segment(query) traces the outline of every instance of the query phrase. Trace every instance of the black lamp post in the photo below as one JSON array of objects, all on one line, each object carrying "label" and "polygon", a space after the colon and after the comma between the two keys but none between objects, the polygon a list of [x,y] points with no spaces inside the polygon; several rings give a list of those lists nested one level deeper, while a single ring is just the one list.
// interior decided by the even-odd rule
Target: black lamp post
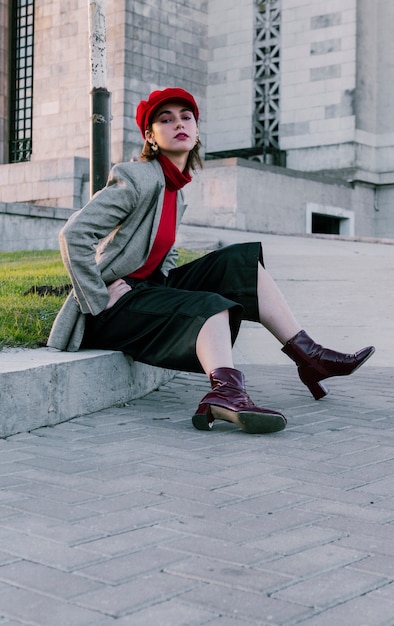
[{"label": "black lamp post", "polygon": [[90,83],[91,87],[90,94],[90,196],[105,186],[111,165],[110,151],[111,95],[106,86],[106,33],[105,0],[89,0],[89,37],[90,59]]}]

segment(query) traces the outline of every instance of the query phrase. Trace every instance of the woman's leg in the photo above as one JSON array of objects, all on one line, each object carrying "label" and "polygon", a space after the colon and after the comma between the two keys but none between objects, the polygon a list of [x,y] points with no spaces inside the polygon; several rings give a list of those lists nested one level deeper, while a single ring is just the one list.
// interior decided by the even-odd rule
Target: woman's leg
[{"label": "woman's leg", "polygon": [[320,381],[333,376],[348,375],[360,367],[374,352],[374,346],[369,346],[353,354],[346,354],[325,348],[314,342],[300,326],[294,317],[283,296],[273,280],[259,262],[258,271],[257,290],[260,322],[283,344],[282,351],[290,357],[298,365],[298,372],[301,380],[309,389],[316,400],[320,399],[328,393],[328,389]]},{"label": "woman's leg", "polygon": [[[263,267],[261,245],[258,241],[250,244],[236,244],[220,249],[186,265],[171,271],[169,277],[169,285],[179,289],[205,291],[216,293],[242,305],[244,310],[244,319],[259,321],[274,335],[283,346],[281,350],[297,364],[300,377],[317,400],[328,392],[320,382],[325,378],[350,374],[361,365],[373,354],[374,348],[370,346],[354,354],[345,354],[326,349],[314,342],[305,332],[295,318],[275,282]],[[221,363],[230,363],[229,343],[219,338],[218,330],[213,331],[216,320],[207,323],[201,335],[198,347],[203,367],[208,374],[212,364]]]},{"label": "woman's leg", "polygon": [[286,426],[286,419],[280,412],[257,407],[246,393],[243,373],[234,368],[232,353],[232,344],[228,310],[224,310],[207,319],[200,331],[196,343],[196,353],[203,369],[210,379],[212,390],[202,400],[193,418],[193,423],[196,428],[202,430],[209,430],[212,426],[214,419],[221,419],[235,423],[248,433],[266,433],[281,430]]},{"label": "woman's leg", "polygon": [[222,367],[226,367],[233,368],[232,346],[231,339],[228,310],[224,310],[208,318],[199,332],[196,343],[196,350],[197,356],[205,373],[209,376],[213,370]]},{"label": "woman's leg", "polygon": [[257,292],[260,323],[276,337],[279,341],[283,345],[300,331],[301,327],[295,318],[282,294],[274,281],[260,263],[258,263]]}]

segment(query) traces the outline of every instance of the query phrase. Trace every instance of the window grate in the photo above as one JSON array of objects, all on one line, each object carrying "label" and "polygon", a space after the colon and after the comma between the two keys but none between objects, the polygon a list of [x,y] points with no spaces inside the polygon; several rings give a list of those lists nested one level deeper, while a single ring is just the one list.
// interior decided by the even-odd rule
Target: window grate
[{"label": "window grate", "polygon": [[280,24],[281,20],[280,5],[280,0],[255,0],[255,52],[254,85],[255,92],[254,137],[255,146],[262,147],[263,156],[268,153],[274,154],[279,152],[280,75]]},{"label": "window grate", "polygon": [[12,14],[11,37],[12,47],[11,51],[10,128],[9,161],[16,162],[29,161],[32,153],[32,124],[33,102],[33,62],[34,40],[34,0],[15,0],[12,4]]}]

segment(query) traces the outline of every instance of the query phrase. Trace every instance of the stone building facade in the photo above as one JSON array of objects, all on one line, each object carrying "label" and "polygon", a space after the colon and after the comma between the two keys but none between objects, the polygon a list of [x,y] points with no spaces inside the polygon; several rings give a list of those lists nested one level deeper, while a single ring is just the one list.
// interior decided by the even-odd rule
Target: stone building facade
[{"label": "stone building facade", "polygon": [[[190,223],[210,223],[223,226],[289,233],[318,232],[394,237],[394,117],[391,110],[394,91],[393,38],[394,4],[389,0],[245,0],[106,0],[108,88],[111,94],[111,160],[115,162],[137,158],[143,142],[134,121],[136,104],[153,89],[179,85],[193,92],[201,108],[200,129],[207,166],[187,189]],[[89,144],[90,140],[88,8],[85,0],[0,0],[0,210],[12,202],[74,210],[88,200]],[[31,92],[23,92],[25,112],[31,114],[30,153],[11,154],[10,147],[16,131],[12,104],[20,95],[13,88],[22,75],[15,76],[15,7],[22,11],[29,6],[33,12],[34,40],[28,53],[32,58]],[[31,112],[26,106],[32,97]]]}]

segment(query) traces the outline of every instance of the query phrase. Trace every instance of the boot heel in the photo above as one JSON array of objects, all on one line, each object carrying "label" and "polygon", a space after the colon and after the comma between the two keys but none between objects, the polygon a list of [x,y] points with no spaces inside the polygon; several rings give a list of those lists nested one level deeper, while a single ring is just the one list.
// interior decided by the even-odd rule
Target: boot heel
[{"label": "boot heel", "polygon": [[318,400],[326,396],[329,392],[328,388],[320,382],[315,382],[317,383],[311,383],[307,384],[307,385],[315,400]]},{"label": "boot heel", "polygon": [[195,414],[192,418],[192,422],[194,427],[198,430],[210,431],[213,427],[213,421],[209,421],[207,415],[201,414]]},{"label": "boot heel", "polygon": [[209,431],[213,429],[214,418],[211,413],[210,406],[207,404],[200,403],[195,415],[193,415],[192,420],[193,425],[196,429],[201,430]]},{"label": "boot heel", "polygon": [[[319,400],[328,394],[329,392],[328,388],[320,381],[313,380],[308,374],[308,369],[304,369],[299,368],[299,376],[301,380],[308,388],[313,396],[315,400]],[[314,374],[313,370],[309,370],[310,374]]]}]

